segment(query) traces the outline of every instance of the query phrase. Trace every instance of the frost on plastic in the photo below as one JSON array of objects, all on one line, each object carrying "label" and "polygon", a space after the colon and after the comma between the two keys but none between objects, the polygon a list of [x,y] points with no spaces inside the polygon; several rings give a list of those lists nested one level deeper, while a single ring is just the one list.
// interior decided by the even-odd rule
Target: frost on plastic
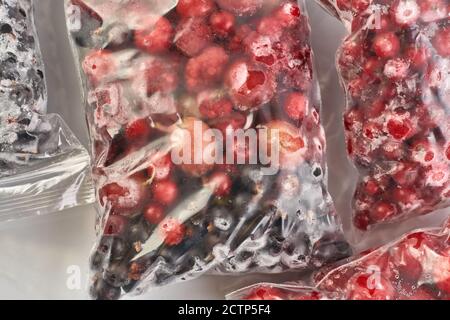
[{"label": "frost on plastic", "polygon": [[89,155],[57,115],[46,115],[47,101],[47,93],[44,68],[34,24],[32,2],[27,0],[5,0],[0,3],[0,176],[0,220],[8,220],[35,214],[43,214],[64,209],[88,202],[92,197],[92,193],[86,183],[89,164]]},{"label": "frost on plastic", "polygon": [[[67,21],[82,73],[94,156],[94,175],[99,203],[98,242],[90,262],[95,274],[91,291],[95,299],[116,299],[126,292],[141,293],[147,288],[194,278],[204,273],[282,272],[286,270],[315,268],[350,255],[349,247],[342,235],[341,226],[326,188],[325,142],[324,131],[320,123],[320,97],[313,70],[313,57],[309,41],[309,26],[303,1],[224,0],[172,1],[85,1],[67,1]],[[186,146],[177,154],[189,159],[206,153],[214,145],[214,162],[201,158],[191,163],[175,158],[173,150]],[[214,134],[215,139],[196,135],[198,130]],[[269,161],[263,161],[261,150],[269,151]],[[242,140],[233,135],[239,130],[248,137]],[[227,161],[217,161],[223,154]]]},{"label": "frost on plastic", "polygon": [[347,96],[347,110],[344,118],[349,155],[361,174],[354,198],[354,225],[364,231],[374,225],[396,221],[424,214],[450,205],[450,76],[450,49],[449,0],[346,1],[325,1],[320,2],[327,8],[333,8],[351,32],[338,51],[337,64]]},{"label": "frost on plastic", "polygon": [[242,289],[230,295],[229,299],[266,300],[390,300],[450,300],[450,220],[442,230],[436,229],[419,230],[406,235],[401,239],[383,247],[346,262],[333,270],[327,268],[317,273],[314,280],[316,284],[314,288],[292,284],[290,285],[261,284]]}]

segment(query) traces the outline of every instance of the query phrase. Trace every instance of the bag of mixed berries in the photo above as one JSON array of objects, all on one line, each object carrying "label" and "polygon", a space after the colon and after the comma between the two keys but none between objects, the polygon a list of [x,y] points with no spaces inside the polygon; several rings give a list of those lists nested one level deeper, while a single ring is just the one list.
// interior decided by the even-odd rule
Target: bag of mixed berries
[{"label": "bag of mixed berries", "polygon": [[230,295],[229,299],[268,300],[326,300],[330,299],[349,300],[450,300],[450,236],[449,221],[444,229],[431,229],[415,231],[406,235],[397,241],[370,252],[366,252],[357,258],[352,258],[350,262],[344,263],[333,270],[326,268],[315,275],[316,286],[313,288],[296,285],[284,285],[262,284],[242,289]]},{"label": "bag of mixed berries", "polygon": [[313,56],[309,42],[310,30],[303,1],[248,0],[244,1],[225,0],[135,1],[73,0],[67,2],[67,20],[82,74],[94,159],[94,175],[99,203],[98,242],[92,257],[92,267],[95,273],[91,294],[98,299],[115,299],[125,292],[140,293],[147,288],[193,278],[205,273],[281,272],[286,270],[315,268],[348,256],[350,249],[342,235],[340,222],[326,188],[325,137],[320,121],[320,96],[313,68]]},{"label": "bag of mixed berries", "polygon": [[345,116],[348,152],[361,175],[354,198],[354,223],[360,230],[366,230],[372,226],[425,214],[450,205],[450,59],[450,2],[446,0],[319,0],[327,8],[332,8],[347,26],[351,34],[345,40],[337,54],[337,64],[347,96],[347,110]]},{"label": "bag of mixed berries", "polygon": [[48,99],[43,60],[41,55],[38,38],[34,23],[34,3],[30,0],[0,0],[0,176],[0,221],[15,219],[32,215],[49,213],[93,201],[93,193],[89,178],[89,155],[67,127],[59,115],[47,114],[47,105]]}]

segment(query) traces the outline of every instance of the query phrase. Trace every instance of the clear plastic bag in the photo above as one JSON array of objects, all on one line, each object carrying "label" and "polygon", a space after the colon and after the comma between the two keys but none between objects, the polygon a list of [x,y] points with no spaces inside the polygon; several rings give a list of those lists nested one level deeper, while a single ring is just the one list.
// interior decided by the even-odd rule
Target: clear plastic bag
[{"label": "clear plastic bag", "polygon": [[298,284],[277,285],[273,284],[261,284],[245,288],[229,295],[228,299],[267,300],[407,300],[450,300],[450,219],[443,229],[429,229],[414,231],[394,242],[370,252],[366,252],[334,269],[326,268],[315,275],[315,287],[302,286]]},{"label": "clear plastic bag", "polygon": [[34,22],[33,2],[29,0],[7,0],[0,3],[0,61],[2,66],[0,72],[0,221],[54,212],[93,201],[93,194],[89,176],[89,155],[57,114],[47,114],[47,92],[44,67]]},{"label": "clear plastic bag", "polygon": [[[67,0],[67,21],[80,68],[86,96],[86,105],[94,153],[94,175],[99,203],[98,242],[90,262],[95,273],[91,293],[98,299],[116,299],[126,292],[137,295],[148,288],[194,278],[206,272],[224,274],[254,272],[276,273],[288,270],[306,270],[336,261],[350,254],[350,249],[342,234],[340,222],[326,188],[325,137],[320,121],[320,95],[313,68],[313,57],[309,41],[309,25],[303,1],[228,0],[166,1],[133,1]],[[213,162],[204,157],[207,148],[195,149],[198,141],[213,147]],[[238,132],[248,136],[244,140],[236,136]],[[213,134],[211,141],[203,132]]]},{"label": "clear plastic bag", "polygon": [[415,216],[423,215],[450,205],[450,139],[449,135],[450,113],[449,1],[445,0],[422,1],[410,0],[333,1],[321,0],[321,4],[343,21],[350,32],[337,54],[337,63],[347,98],[347,109],[344,120],[346,131],[348,151],[361,176],[354,197],[354,226],[364,231],[376,225],[402,220]]}]

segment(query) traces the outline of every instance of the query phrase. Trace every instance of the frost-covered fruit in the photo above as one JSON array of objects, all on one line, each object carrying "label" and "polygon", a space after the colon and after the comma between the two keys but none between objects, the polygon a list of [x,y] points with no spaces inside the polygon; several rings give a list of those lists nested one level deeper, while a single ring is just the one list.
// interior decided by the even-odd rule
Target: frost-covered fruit
[{"label": "frost-covered fruit", "polygon": [[184,224],[174,218],[168,218],[162,222],[160,227],[164,241],[167,245],[172,246],[176,246],[182,242],[186,235],[186,228]]},{"label": "frost-covered fruit", "polygon": [[87,55],[84,59],[82,63],[82,67],[86,75],[90,81],[93,86],[96,86],[107,80],[113,76],[116,71],[116,62],[113,55],[110,51],[106,50],[94,50]]},{"label": "frost-covered fruit", "polygon": [[143,85],[145,86],[144,95],[145,93],[149,96],[158,93],[166,94],[174,92],[177,88],[179,84],[179,80],[178,65],[176,62],[169,59],[159,58],[152,58],[152,59],[144,63],[143,68],[144,77],[144,81],[145,82],[141,83],[141,78],[138,78],[139,83],[137,84],[138,86]]},{"label": "frost-covered fruit", "polygon": [[221,12],[216,12],[211,15],[210,18],[210,23],[212,30],[214,34],[215,35],[221,38],[225,38],[229,36],[234,30],[235,26],[235,16],[232,14],[228,12],[224,11],[219,11]]},{"label": "frost-covered fruit", "polygon": [[231,114],[233,110],[233,105],[231,101],[227,98],[223,97],[214,97],[207,99],[203,100],[200,105],[199,110],[202,116],[208,119],[215,119],[223,117]]},{"label": "frost-covered fruit", "polygon": [[173,204],[178,198],[179,193],[177,184],[171,180],[165,180],[161,181],[156,181],[152,183],[151,188],[151,193],[154,200],[161,204],[165,206],[169,206]]},{"label": "frost-covered fruit", "polygon": [[200,53],[202,50],[210,44],[212,38],[212,34],[210,29],[208,25],[203,18],[186,18],[178,24],[175,34],[175,44],[178,49],[184,54],[189,57],[193,57]]},{"label": "frost-covered fruit", "polygon": [[231,65],[226,72],[225,77],[225,82],[231,98],[232,99],[237,110],[246,111],[257,110],[263,105],[269,102],[274,96],[277,84],[272,74],[265,68],[244,60],[238,60]]},{"label": "frost-covered fruit", "polygon": [[170,177],[171,174],[173,169],[174,169],[174,165],[172,161],[171,154],[167,154],[163,156],[156,157],[156,159],[152,161],[152,165],[147,169],[148,176],[152,178],[152,179],[156,181],[160,181],[165,180]]},{"label": "frost-covered fruit", "polygon": [[176,10],[179,15],[183,17],[199,17],[208,15],[212,11],[214,10],[214,2],[211,0],[179,0],[177,5]]},{"label": "frost-covered fruit", "polygon": [[163,17],[157,18],[149,16],[143,23],[142,22],[139,28],[135,30],[134,35],[134,39],[136,47],[151,54],[161,53],[165,51],[170,48],[174,34],[173,28],[171,24],[167,19]]},{"label": "frost-covered fruit", "polygon": [[298,92],[294,92],[289,94],[285,97],[283,106],[286,113],[292,120],[301,121],[309,111],[309,98],[303,94]]},{"label": "frost-covered fruit", "polygon": [[151,204],[145,209],[144,214],[144,216],[145,220],[149,222],[150,224],[155,225],[159,224],[164,218],[165,216],[164,208],[160,205],[156,204]]},{"label": "frost-covered fruit", "polygon": [[379,34],[374,38],[373,43],[373,49],[376,54],[381,58],[393,58],[397,56],[400,52],[400,41],[396,34],[392,32],[388,32]]},{"label": "frost-covered fruit", "polygon": [[151,128],[149,119],[145,118],[141,119],[139,119],[132,122],[127,125],[125,129],[125,136],[128,141],[128,142],[132,143],[137,142],[148,139],[150,135],[152,130]]}]

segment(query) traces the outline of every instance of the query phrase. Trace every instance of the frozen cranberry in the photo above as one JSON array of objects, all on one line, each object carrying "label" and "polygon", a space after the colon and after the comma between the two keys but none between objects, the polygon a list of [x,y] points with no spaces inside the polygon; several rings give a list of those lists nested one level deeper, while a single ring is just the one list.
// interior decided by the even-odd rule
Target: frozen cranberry
[{"label": "frozen cranberry", "polygon": [[185,73],[187,89],[191,91],[197,92],[216,84],[221,78],[228,62],[229,57],[228,56],[223,48],[214,46],[206,49],[198,56],[190,59],[187,64]]},{"label": "frozen cranberry", "polygon": [[387,33],[382,33],[376,36],[373,43],[373,49],[377,55],[381,58],[392,58],[398,55],[400,51],[400,42],[398,38],[395,33],[389,32],[385,32]]},{"label": "frozen cranberry", "polygon": [[356,274],[350,281],[348,285],[349,290],[348,294],[346,298],[349,300],[395,300],[395,290],[390,281],[389,281],[380,274],[374,274],[370,275],[366,274]]},{"label": "frozen cranberry", "polygon": [[387,130],[389,134],[393,137],[398,140],[403,140],[410,136],[411,132],[413,131],[411,122],[409,119],[395,118],[391,118],[387,123]]},{"label": "frozen cranberry", "polygon": [[145,209],[144,213],[144,217],[150,224],[157,225],[164,219],[165,215],[163,207],[157,204],[151,204]]},{"label": "frozen cranberry", "polygon": [[353,67],[354,63],[360,59],[363,53],[363,48],[362,44],[357,41],[356,39],[351,38],[347,40],[343,43],[343,44],[340,51],[339,61],[340,65],[345,66]]},{"label": "frozen cranberry", "polygon": [[170,175],[173,169],[174,165],[171,159],[171,155],[167,153],[167,155],[157,158],[153,163],[148,169],[148,175],[154,179],[154,180],[159,181],[165,180],[170,177]]},{"label": "frozen cranberry", "polygon": [[398,166],[392,175],[392,177],[397,184],[401,186],[410,186],[417,180],[419,173],[419,171],[417,165],[412,163],[400,162]]},{"label": "frozen cranberry", "polygon": [[262,287],[253,291],[249,296],[244,299],[247,300],[268,300],[266,301],[275,300],[283,300],[281,291],[275,288],[266,287]]},{"label": "frozen cranberry", "polygon": [[237,61],[230,66],[226,73],[225,80],[227,86],[231,97],[234,103],[236,108],[242,111],[248,111],[257,109],[271,100],[275,94],[276,84],[275,80],[270,72],[263,68],[255,65],[246,61]]},{"label": "frozen cranberry", "polygon": [[239,129],[243,129],[245,124],[246,124],[247,118],[241,113],[237,112],[233,112],[229,114],[229,115],[215,119],[212,124],[214,128],[215,128],[221,131],[224,137],[227,136],[227,131],[229,131],[233,134],[235,133],[233,132]]},{"label": "frozen cranberry", "polygon": [[306,143],[301,134],[301,132],[298,127],[294,126],[290,123],[278,120],[274,120],[263,126],[267,129],[267,137],[263,137],[265,143],[263,143],[268,149],[266,154],[271,156],[272,159],[277,159],[276,155],[269,152],[278,149],[279,155],[279,162],[280,166],[286,169],[295,168],[303,162],[306,150]]},{"label": "frozen cranberry", "polygon": [[122,216],[114,215],[110,215],[106,223],[104,230],[104,234],[107,235],[119,235],[123,234],[126,228],[127,222],[127,220]]},{"label": "frozen cranberry", "polygon": [[437,51],[441,56],[448,57],[450,56],[450,27],[445,27],[440,29],[436,32],[435,38],[434,36],[433,40],[433,44]]},{"label": "frozen cranberry", "polygon": [[93,85],[96,86],[113,76],[113,75],[116,70],[116,65],[115,60],[111,52],[107,50],[98,50],[90,52],[83,60],[82,67],[85,73]]},{"label": "frozen cranberry", "polygon": [[175,246],[181,243],[183,240],[186,234],[186,228],[184,224],[173,218],[169,218],[165,220],[164,220],[161,225],[161,230],[164,238],[164,242],[168,245],[171,246]]},{"label": "frozen cranberry", "polygon": [[356,129],[361,125],[364,118],[362,113],[359,109],[355,108],[351,109],[345,113],[344,120],[345,129],[348,131],[352,131]]},{"label": "frozen cranberry", "polygon": [[139,142],[145,140],[150,136],[151,132],[151,128],[149,120],[146,118],[142,118],[144,119],[138,119],[126,126],[125,131],[125,135],[126,139],[130,142]]},{"label": "frozen cranberry", "polygon": [[248,36],[250,34],[253,32],[252,27],[251,29],[249,25],[243,24],[244,25],[237,26],[233,36],[230,40],[229,43],[228,47],[230,51],[235,52],[241,52],[244,45],[244,41]]},{"label": "frozen cranberry", "polygon": [[437,287],[446,294],[450,296],[450,249],[446,249],[448,250],[443,251],[440,256],[435,259],[432,267],[433,273],[433,277]]},{"label": "frozen cranberry", "polygon": [[379,58],[373,57],[367,59],[363,66],[363,69],[366,74],[370,76],[373,76],[380,72],[382,68],[382,63]]},{"label": "frozen cranberry", "polygon": [[142,28],[135,30],[134,39],[136,46],[137,47],[151,54],[160,53],[166,51],[171,45],[172,40],[174,35],[174,31],[170,22],[164,17],[158,18],[160,19],[150,18],[145,22],[141,24]]},{"label": "frozen cranberry", "polygon": [[365,231],[367,231],[369,227],[371,221],[370,220],[369,214],[367,211],[363,211],[355,214],[353,221],[354,226],[360,230]]},{"label": "frozen cranberry", "polygon": [[411,47],[406,50],[405,56],[409,59],[409,60],[414,68],[418,70],[420,70],[426,67],[429,56],[429,51],[427,48],[423,47]]},{"label": "frozen cranberry", "polygon": [[232,185],[232,181],[230,177],[227,173],[223,172],[216,172],[211,175],[207,180],[207,184],[214,186],[214,194],[219,197],[222,197],[227,196],[230,194]]},{"label": "frozen cranberry", "polygon": [[426,164],[434,160],[435,158],[435,152],[432,147],[431,142],[425,139],[417,139],[412,143],[411,148],[411,153],[412,159],[420,163]]},{"label": "frozen cranberry", "polygon": [[385,202],[381,201],[374,205],[374,206],[370,212],[370,216],[372,220],[378,222],[382,222],[388,220],[393,217],[396,213],[397,212],[396,207],[392,204]]},{"label": "frozen cranberry", "polygon": [[416,1],[417,0],[396,0],[391,8],[391,14],[394,20],[398,25],[403,26],[409,26],[415,23],[418,19],[420,15],[420,8]]},{"label": "frozen cranberry", "polygon": [[222,9],[229,11],[235,14],[240,16],[245,15],[253,15],[257,10],[261,8],[264,2],[264,0],[217,0],[217,2]]},{"label": "frozen cranberry", "polygon": [[371,2],[371,0],[351,0],[351,6],[354,12],[359,13],[365,11],[369,6]]},{"label": "frozen cranberry", "polygon": [[270,16],[267,16],[262,18],[259,22],[257,26],[257,30],[259,34],[270,37],[270,38],[274,40],[278,40],[281,36],[283,32],[283,26],[281,21],[274,17]]},{"label": "frozen cranberry", "polygon": [[119,181],[105,185],[99,192],[100,202],[102,206],[111,207],[112,213],[122,215],[131,215],[137,213],[142,207],[146,198],[145,181],[138,178],[125,178]]},{"label": "frozen cranberry", "polygon": [[208,119],[214,119],[226,116],[232,113],[233,105],[228,98],[218,97],[220,98],[205,99],[200,105],[199,109],[202,116]]},{"label": "frozen cranberry", "polygon": [[151,186],[151,191],[154,199],[163,205],[168,206],[172,205],[176,201],[178,197],[178,188],[175,182],[168,180],[164,180],[162,181],[158,181],[154,182]]},{"label": "frozen cranberry", "polygon": [[283,26],[289,28],[297,26],[300,23],[302,14],[300,7],[296,3],[292,2],[287,2],[283,4],[282,4],[280,8],[278,8],[275,12],[275,17],[281,22]]},{"label": "frozen cranberry", "polygon": [[204,16],[210,13],[214,8],[214,2],[211,0],[179,0],[176,9],[179,15],[183,17],[197,17]]},{"label": "frozen cranberry", "polygon": [[413,204],[418,200],[416,191],[412,188],[402,187],[396,187],[392,192],[392,199],[395,201],[404,205],[411,205]]},{"label": "frozen cranberry", "polygon": [[401,58],[395,58],[397,59],[392,59],[387,62],[384,68],[384,75],[388,78],[394,80],[400,80],[404,79],[408,76],[410,64],[409,62]]},{"label": "frozen cranberry", "polygon": [[208,26],[202,18],[187,18],[180,22],[176,30],[175,39],[175,44],[180,51],[184,54],[189,57],[193,57],[200,53],[203,49],[209,45],[212,37],[210,28]]},{"label": "frozen cranberry", "polygon": [[222,12],[216,12],[211,15],[210,20],[210,24],[213,31],[215,35],[219,37],[224,38],[228,37],[232,32],[234,30],[235,24],[235,16],[230,13],[225,11],[220,11]]},{"label": "frozen cranberry", "polygon": [[284,102],[283,106],[286,113],[292,120],[300,121],[304,118],[308,111],[309,105],[309,99],[303,93],[294,92],[287,95]]},{"label": "frozen cranberry", "polygon": [[361,96],[364,92],[367,87],[368,83],[367,83],[366,79],[365,79],[361,77],[357,77],[348,83],[347,88],[347,90],[350,96],[354,98],[360,98]]},{"label": "frozen cranberry", "polygon": [[132,86],[138,96],[149,97],[157,93],[167,94],[171,93],[177,89],[179,82],[179,74],[178,76],[179,65],[174,61],[170,59],[156,58],[152,58],[138,62],[135,66],[136,73],[134,76],[134,80]]},{"label": "frozen cranberry", "polygon": [[431,22],[443,19],[447,16],[447,12],[448,8],[445,0],[421,0],[417,2],[421,11],[420,17],[422,21],[427,22]]}]

